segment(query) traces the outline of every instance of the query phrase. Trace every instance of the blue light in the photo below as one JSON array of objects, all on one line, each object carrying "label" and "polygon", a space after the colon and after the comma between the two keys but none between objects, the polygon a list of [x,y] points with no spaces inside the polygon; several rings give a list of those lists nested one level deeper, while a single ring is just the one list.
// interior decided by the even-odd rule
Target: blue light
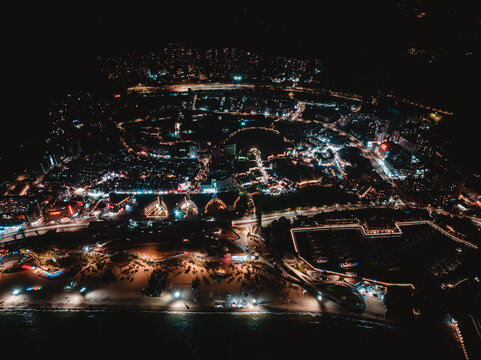
[{"label": "blue light", "polygon": [[49,278],[53,278],[61,275],[61,273],[62,275],[64,271],[63,270],[59,270],[59,271],[52,273],[51,273],[47,275]]}]

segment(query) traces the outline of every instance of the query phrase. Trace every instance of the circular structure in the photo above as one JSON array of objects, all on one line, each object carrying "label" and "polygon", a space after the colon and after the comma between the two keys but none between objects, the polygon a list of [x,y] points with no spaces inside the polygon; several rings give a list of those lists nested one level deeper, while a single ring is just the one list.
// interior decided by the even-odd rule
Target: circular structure
[{"label": "circular structure", "polygon": [[318,161],[320,165],[332,165],[335,157],[334,152],[331,148],[327,147],[323,147],[318,153],[319,154],[318,158]]},{"label": "circular structure", "polygon": [[226,143],[236,143],[238,150],[247,153],[250,149],[255,148],[259,150],[263,157],[266,157],[272,154],[276,155],[283,152],[285,150],[286,146],[285,142],[279,131],[274,129],[261,127],[255,128],[248,128],[237,131],[233,133],[227,138]]}]

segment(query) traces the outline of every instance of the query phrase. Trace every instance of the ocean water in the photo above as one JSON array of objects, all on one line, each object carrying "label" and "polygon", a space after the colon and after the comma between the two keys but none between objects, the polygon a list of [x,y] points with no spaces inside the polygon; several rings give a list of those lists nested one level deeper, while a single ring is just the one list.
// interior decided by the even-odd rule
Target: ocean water
[{"label": "ocean water", "polygon": [[53,358],[76,357],[116,359],[127,358],[224,359],[296,359],[307,356],[318,359],[463,359],[462,354],[450,337],[438,327],[417,327],[409,329],[401,329],[320,316],[292,314],[248,314],[133,312],[95,312],[83,311],[75,312],[59,311],[55,312],[24,311],[20,312],[0,312],[0,354],[24,358],[42,357]]}]

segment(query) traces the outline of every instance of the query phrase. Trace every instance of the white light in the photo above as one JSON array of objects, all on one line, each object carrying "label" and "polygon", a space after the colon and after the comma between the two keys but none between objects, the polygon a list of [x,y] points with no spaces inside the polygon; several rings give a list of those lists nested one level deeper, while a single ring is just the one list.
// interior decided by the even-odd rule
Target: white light
[{"label": "white light", "polygon": [[319,302],[320,301],[322,300],[322,296],[320,295],[319,294],[317,298]]},{"label": "white light", "polygon": [[18,289],[14,289],[16,290],[13,290],[12,294],[15,295],[16,295],[20,294],[20,290]]},{"label": "white light", "polygon": [[175,298],[179,298],[180,296],[180,291],[176,291],[174,294]]}]

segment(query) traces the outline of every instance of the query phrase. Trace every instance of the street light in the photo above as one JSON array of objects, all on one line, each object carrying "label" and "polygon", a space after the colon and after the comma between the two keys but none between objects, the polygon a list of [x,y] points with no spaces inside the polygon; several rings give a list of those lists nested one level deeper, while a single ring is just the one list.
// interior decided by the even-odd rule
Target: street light
[{"label": "street light", "polygon": [[177,299],[179,299],[181,294],[180,295],[180,291],[176,291],[174,294],[174,297]]},{"label": "street light", "polygon": [[21,289],[14,289],[12,293],[14,295],[19,295],[21,291],[19,290]]}]

